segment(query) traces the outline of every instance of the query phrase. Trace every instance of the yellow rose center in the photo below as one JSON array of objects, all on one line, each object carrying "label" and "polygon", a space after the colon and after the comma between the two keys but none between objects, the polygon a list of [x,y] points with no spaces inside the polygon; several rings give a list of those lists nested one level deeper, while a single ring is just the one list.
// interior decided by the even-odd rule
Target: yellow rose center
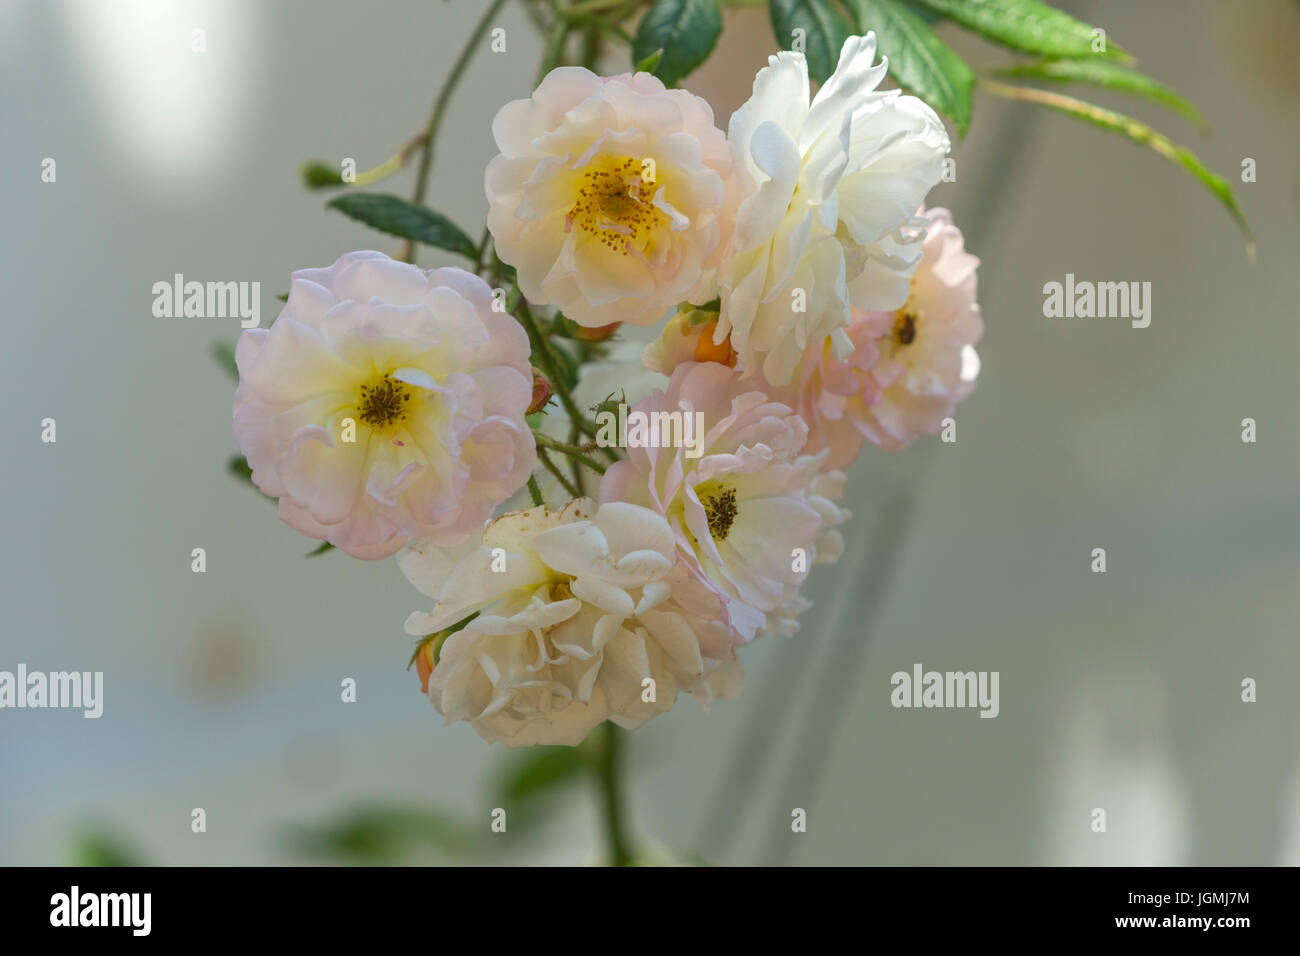
[{"label": "yellow rose center", "polygon": [[594,159],[582,173],[575,203],[568,217],[568,226],[576,226],[612,250],[626,256],[633,251],[644,253],[656,231],[668,223],[668,217],[652,204],[660,185],[655,178],[651,162],[628,157],[604,156]]},{"label": "yellow rose center", "polygon": [[356,406],[360,420],[373,428],[384,430],[396,427],[405,421],[409,412],[409,402],[413,391],[411,387],[384,374],[376,377],[360,386]]}]

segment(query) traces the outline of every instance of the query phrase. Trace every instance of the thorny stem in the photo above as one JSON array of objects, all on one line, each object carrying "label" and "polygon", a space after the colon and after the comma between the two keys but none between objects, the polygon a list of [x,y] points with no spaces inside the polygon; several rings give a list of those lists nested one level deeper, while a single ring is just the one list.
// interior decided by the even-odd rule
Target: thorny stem
[{"label": "thorny stem", "polygon": [[[582,497],[581,492],[566,477],[539,442],[538,457],[541,463],[556,479],[569,495],[575,498]],[[540,437],[540,433],[535,433],[535,437]]]},{"label": "thorny stem", "polygon": [[542,370],[554,387],[572,423],[585,433],[594,436],[594,427],[587,421],[574,401],[567,385],[561,374],[560,364],[547,337],[543,332],[526,301],[521,298],[515,307],[520,321],[524,326],[535,346],[536,356],[542,366]]},{"label": "thorny stem", "polygon": [[[586,492],[583,472],[580,463],[576,460],[570,458],[570,465],[574,483],[584,495]],[[576,425],[571,425],[569,436],[569,444],[574,445],[578,444],[581,434]]]},{"label": "thorny stem", "polygon": [[543,433],[537,432],[535,436],[538,445],[561,453],[603,475],[606,471],[605,467],[584,453],[590,447],[569,444],[558,441]]},{"label": "thorny stem", "polygon": [[546,502],[541,492],[540,487],[536,479],[535,475],[530,473],[528,480],[527,485],[532,501],[535,506],[545,506]]}]

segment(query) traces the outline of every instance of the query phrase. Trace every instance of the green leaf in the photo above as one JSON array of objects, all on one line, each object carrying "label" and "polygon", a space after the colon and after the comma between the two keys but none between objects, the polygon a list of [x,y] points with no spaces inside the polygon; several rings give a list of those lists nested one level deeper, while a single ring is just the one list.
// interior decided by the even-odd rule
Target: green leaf
[{"label": "green leaf", "polygon": [[641,72],[654,73],[663,57],[664,50],[660,48],[636,63],[634,67],[634,72]]},{"label": "green leaf", "polygon": [[331,200],[327,205],[379,231],[460,254],[471,261],[476,260],[478,251],[475,243],[457,226],[445,217],[427,208],[390,194],[372,193],[349,193]]},{"label": "green leaf", "polygon": [[236,384],[239,380],[239,375],[235,358],[235,345],[225,342],[213,342],[211,349],[211,354],[217,363]]},{"label": "green leaf", "polygon": [[[933,25],[945,19],[937,13],[931,10],[921,7],[910,7],[916,15],[922,19],[928,24]],[[909,0],[909,2],[915,2],[915,0]]]},{"label": "green leaf", "polygon": [[835,70],[844,41],[855,33],[855,28],[839,7],[826,0],[770,0],[769,10],[774,33],[779,45],[786,49],[793,49],[801,45],[806,58],[810,77],[817,82],[824,82]]},{"label": "green leaf", "polygon": [[577,747],[552,746],[536,747],[511,754],[504,763],[492,789],[495,800],[509,811],[511,825],[526,833],[547,819],[555,800],[567,789],[581,782],[592,761],[590,744],[585,741]]},{"label": "green leaf", "polygon": [[335,546],[328,541],[324,541],[314,549],[306,554],[306,557],[312,557],[320,555],[332,550]]},{"label": "green leaf", "polygon": [[468,624],[479,616],[480,612],[476,611],[445,629],[422,636],[416,643],[406,667],[408,671],[415,663],[422,650],[432,642],[433,646],[433,664],[437,664],[440,658],[440,651],[447,638],[464,629]]},{"label": "green leaf", "polygon": [[424,848],[445,855],[463,855],[473,843],[472,832],[468,826],[448,812],[392,806],[366,806],[354,810],[339,819],[320,826],[294,826],[283,832],[289,847],[310,857],[362,864],[395,863],[409,858],[413,850]]},{"label": "green leaf", "polygon": [[82,825],[72,840],[70,865],[81,867],[133,867],[145,865],[137,848],[129,845],[126,840],[102,824]]},{"label": "green leaf", "polygon": [[252,470],[243,454],[237,454],[231,457],[227,464],[227,471],[233,475],[247,482],[252,486]]},{"label": "green leaf", "polygon": [[258,487],[252,482],[252,470],[245,457],[242,453],[237,453],[228,460],[226,470],[237,478],[246,483],[251,488],[271,500],[275,500],[264,495]]},{"label": "green leaf", "polygon": [[1050,57],[1105,57],[1125,60],[1130,59],[1125,51],[1106,36],[1104,52],[1093,50],[1095,28],[1037,0],[910,0],[915,4],[944,16],[995,41],[1011,48]]},{"label": "green leaf", "polygon": [[506,765],[495,789],[501,800],[516,807],[520,804],[534,801],[576,781],[580,778],[586,765],[585,753],[577,747],[549,746],[532,748],[511,759]]},{"label": "green leaf", "polygon": [[650,68],[666,85],[673,85],[703,63],[713,49],[722,29],[722,17],[716,0],[657,0],[639,23],[632,49],[633,61],[648,62],[658,50],[661,54],[656,66]]},{"label": "green leaf", "polygon": [[889,57],[889,75],[902,86],[954,120],[961,135],[965,135],[970,122],[974,81],[973,73],[965,62],[937,37],[932,29],[910,8],[897,0],[848,0],[860,33],[875,31],[881,53]]},{"label": "green leaf", "polygon": [[1165,158],[1183,167],[1204,184],[1219,200],[1236,222],[1246,239],[1248,255],[1253,259],[1255,244],[1253,235],[1228,183],[1205,166],[1191,151],[1175,144],[1162,134],[1133,118],[1065,95],[1027,87],[1012,86],[993,81],[983,80],[981,85],[990,92],[1005,98],[1036,103],[1067,114],[1122,135],[1136,143],[1146,146]]},{"label": "green leaf", "polygon": [[995,75],[1010,77],[1027,77],[1063,83],[1085,83],[1146,97],[1166,105],[1204,128],[1209,127],[1203,116],[1188,102],[1169,87],[1138,71],[1109,61],[1094,59],[1090,60],[1042,60],[1018,64],[995,71]]}]

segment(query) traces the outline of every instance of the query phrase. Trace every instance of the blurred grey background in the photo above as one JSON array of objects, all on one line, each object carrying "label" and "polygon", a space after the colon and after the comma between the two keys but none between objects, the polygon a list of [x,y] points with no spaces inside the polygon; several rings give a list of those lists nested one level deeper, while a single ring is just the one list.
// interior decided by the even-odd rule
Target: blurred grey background
[{"label": "blurred grey background", "polygon": [[[1196,104],[1214,127],[1211,136],[1153,105],[1106,93],[1079,93],[1153,122],[1231,180],[1259,241],[1253,265],[1230,218],[1190,176],[1115,136],[1033,107],[978,96],[971,134],[956,146],[957,181],[935,189],[983,261],[979,291],[987,322],[980,387],[960,411],[957,443],[927,441],[894,456],[867,449],[852,475],[847,554],[810,582],[816,605],[791,643],[769,637],[746,651],[747,692],[704,716],[689,699],[629,740],[634,829],[666,853],[728,863],[1269,864],[1300,862],[1300,709],[1296,261],[1300,261],[1299,8],[1289,0],[1099,0],[1068,4]],[[229,475],[231,385],[208,355],[212,342],[235,339],[238,320],[154,319],[151,285],[172,278],[261,281],[265,326],[293,269],[327,264],[351,249],[398,247],[324,207],[295,174],[308,157],[374,167],[422,127],[433,96],[482,7],[478,2],[0,2],[4,351],[0,669],[103,670],[107,687],[101,720],[72,711],[0,711],[0,864],[44,864],[86,859],[87,833],[142,861],[172,864],[282,863],[317,859],[286,838],[287,827],[327,825],[364,806],[427,808],[471,824],[464,852],[426,858],[581,863],[596,852],[595,799],[583,787],[559,792],[533,825],[487,830],[508,753],[438,719],[408,671],[404,617],[425,603],[391,563],[303,557],[313,544],[274,519],[274,508]],[[507,52],[480,52],[447,115],[428,201],[478,235],[493,112],[530,90],[542,42],[517,3],[502,12]],[[889,675],[919,662],[928,669],[1000,671],[1001,715],[891,708]],[[774,45],[764,11],[729,14],[721,49],[690,85],[711,98],[722,127]],[[1153,322],[1044,319],[1041,286],[1070,272],[1082,279],[1151,281]],[[1008,62],[1011,55],[946,27],[942,31],[978,67]],[[790,834],[791,808],[808,810],[808,833]],[[1092,548],[1107,549],[1107,574],[1089,572]],[[57,419],[57,444],[40,443],[42,418]],[[1258,182],[1238,181],[1243,157],[1257,160]],[[1258,421],[1258,443],[1241,443],[1242,418]],[[409,193],[410,169],[377,188]],[[192,548],[207,549],[207,573],[190,572]],[[357,680],[357,703],[340,702],[343,678]],[[1242,703],[1241,680],[1258,681],[1258,702]],[[194,807],[207,811],[207,833],[190,832]],[[40,181],[44,158],[57,160],[57,183]],[[625,48],[611,49],[608,70],[627,69]],[[1107,833],[1090,830],[1095,807],[1107,810]],[[193,29],[206,31],[207,53],[190,52]]]}]

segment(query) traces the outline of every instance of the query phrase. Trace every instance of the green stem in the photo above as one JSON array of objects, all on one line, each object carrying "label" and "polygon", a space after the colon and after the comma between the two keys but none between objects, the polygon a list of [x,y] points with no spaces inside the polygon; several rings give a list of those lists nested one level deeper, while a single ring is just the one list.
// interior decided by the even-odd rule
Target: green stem
[{"label": "green stem", "polygon": [[372,169],[356,173],[354,179],[348,185],[354,187],[362,187],[369,186],[381,181],[400,170],[405,166],[416,149],[422,147],[427,138],[427,132],[422,131],[414,137],[395,154],[383,163]]},{"label": "green stem", "polygon": [[594,72],[597,68],[601,49],[601,34],[599,25],[587,25],[583,31],[582,64],[585,68]]},{"label": "green stem", "polygon": [[569,481],[540,444],[537,453],[540,462],[556,479],[568,494],[575,498],[582,497],[580,490]]},{"label": "green stem", "polygon": [[541,492],[540,487],[534,475],[530,473],[527,484],[528,489],[534,506],[545,506],[546,502]]},{"label": "green stem", "polygon": [[490,231],[485,223],[478,247],[478,253],[475,262],[475,274],[481,276],[487,264],[487,252],[492,239]]},{"label": "green stem", "polygon": [[605,473],[605,467],[583,453],[586,449],[582,446],[578,446],[558,441],[543,433],[535,432],[535,438],[539,446],[561,453],[586,466],[601,475]]},{"label": "green stem", "polygon": [[[423,204],[426,192],[434,154],[434,147],[437,135],[451,97],[466,71],[469,64],[506,0],[492,0],[454,63],[433,105],[424,133],[412,200],[417,205]],[[415,243],[408,241],[405,246],[403,258],[408,262],[415,262]]]},{"label": "green stem", "polygon": [[628,0],[580,0],[564,10],[562,16],[567,17],[581,17],[588,14],[605,12],[611,8],[623,6]]},{"label": "green stem", "polygon": [[622,732],[613,722],[605,722],[601,728],[602,737],[595,769],[597,781],[601,794],[604,826],[607,851],[611,866],[628,866],[632,864],[632,856],[626,831],[625,808],[623,798],[621,772],[622,762]]},{"label": "green stem", "polygon": [[[584,477],[584,473],[579,462],[574,459],[570,459],[571,472],[575,486],[585,495],[586,491]],[[568,444],[576,446],[581,438],[581,433],[575,425],[571,425]]]},{"label": "green stem", "polygon": [[584,417],[574,401],[562,373],[559,360],[554,353],[548,338],[543,332],[526,301],[521,297],[516,305],[516,311],[534,346],[535,355],[545,374],[558,395],[571,423],[585,433],[594,437],[596,429]]},{"label": "green stem", "polygon": [[552,23],[543,58],[536,79],[535,86],[539,85],[544,77],[553,69],[561,65],[564,55],[564,50],[571,26],[562,13],[558,12]]}]

